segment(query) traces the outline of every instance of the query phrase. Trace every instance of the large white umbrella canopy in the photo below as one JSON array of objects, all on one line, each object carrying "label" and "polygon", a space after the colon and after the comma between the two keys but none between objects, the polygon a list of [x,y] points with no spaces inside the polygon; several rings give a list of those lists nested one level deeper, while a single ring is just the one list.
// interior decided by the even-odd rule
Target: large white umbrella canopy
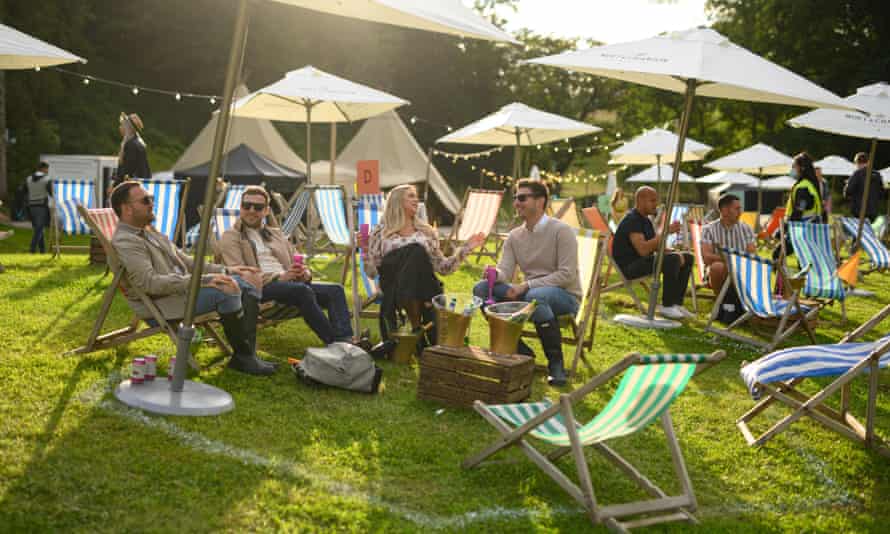
[{"label": "large white umbrella canopy", "polygon": [[[866,181],[862,200],[858,234],[861,234],[864,222],[876,147],[879,140],[890,140],[890,84],[883,81],[858,88],[856,93],[843,99],[846,106],[863,111],[844,111],[833,109],[819,109],[794,117],[786,122],[795,127],[802,127],[847,136],[872,140],[869,161],[866,173]],[[857,243],[862,235],[857,235]]]},{"label": "large white umbrella canopy", "polygon": [[[733,43],[716,31],[704,27],[678,32],[670,33],[643,40],[603,46],[530,60],[531,63],[555,66],[578,72],[583,72],[631,82],[685,94],[684,110],[681,116],[671,189],[665,209],[671,211],[678,188],[679,170],[693,102],[696,95],[749,101],[813,107],[850,108],[839,97],[800,76]],[[662,232],[651,291],[647,326],[652,326],[660,278],[667,232]]]},{"label": "large white umbrella canopy", "polygon": [[824,176],[849,176],[856,170],[856,166],[844,157],[836,155],[831,155],[815,162],[814,166],[819,168]]},{"label": "large white umbrella canopy", "polygon": [[[431,31],[499,41],[515,42],[511,37],[495,28],[470,11],[457,0],[429,0],[422,2],[407,0],[339,0],[335,2],[328,0],[286,0],[287,3],[321,11]],[[248,22],[248,0],[239,0],[231,47],[226,70],[221,118],[215,136],[211,156],[210,175],[218,176],[228,126],[238,70],[243,61],[243,52],[245,48]],[[178,357],[170,389],[172,403],[180,403],[188,396],[184,387],[189,344],[193,334],[192,326],[206,248],[210,210],[205,210],[202,216],[192,276],[177,351]],[[208,180],[204,201],[205,205],[212,204],[214,195],[213,180]],[[353,262],[353,298],[357,301],[355,262]],[[354,8],[346,9],[347,4]]]},{"label": "large white umbrella canopy", "polygon": [[[659,128],[654,128],[637,136],[610,153],[612,157],[608,164],[645,165],[657,165],[674,155],[679,139],[677,135],[672,132]],[[713,148],[709,146],[687,137],[684,146],[684,150],[682,154],[682,161],[695,161],[700,160]]]},{"label": "large white umbrella canopy", "polygon": [[[660,183],[662,175],[671,175],[673,168],[671,165],[664,164],[660,166],[654,165],[640,172],[633,175],[625,180],[626,183]],[[679,183],[696,183],[696,179],[681,171],[679,173]]]},{"label": "large white umbrella canopy", "polygon": [[745,173],[732,171],[718,171],[713,173],[697,178],[695,183],[706,184],[728,184],[749,186],[757,184],[758,178]]},{"label": "large white umbrella canopy", "polygon": [[341,16],[434,32],[486,40],[518,43],[510,35],[494,26],[458,0],[275,0],[283,3]]},{"label": "large white umbrella canopy", "polygon": [[789,176],[781,176],[762,180],[759,187],[761,190],[770,191],[787,191],[791,189],[797,181]]},{"label": "large white umbrella canopy", "polygon": [[438,139],[436,143],[454,143],[511,146],[517,147],[514,159],[514,177],[518,178],[519,147],[544,144],[573,137],[595,133],[601,131],[599,127],[533,108],[521,103],[512,103],[504,106],[496,112]]},{"label": "large white umbrella canopy", "polygon": [[8,70],[31,69],[38,67],[46,67],[77,62],[86,63],[86,60],[67,51],[33,37],[6,25],[0,24],[0,70]]},{"label": "large white umbrella canopy", "polygon": [[758,143],[751,146],[705,164],[705,166],[716,170],[733,171],[759,175],[772,175],[789,172],[793,159],[770,146],[762,143]]},{"label": "large white umbrella canopy", "polygon": [[[307,126],[307,152],[305,161],[311,162],[311,126],[312,122],[329,123],[350,122],[381,114],[408,103],[408,101],[381,91],[333,75],[310,66],[286,73],[284,78],[237,100],[233,105],[232,114],[237,117],[245,117],[290,122],[305,122]],[[335,138],[331,139],[331,178],[334,174],[334,162]],[[311,164],[307,169],[307,180],[312,183]]]}]

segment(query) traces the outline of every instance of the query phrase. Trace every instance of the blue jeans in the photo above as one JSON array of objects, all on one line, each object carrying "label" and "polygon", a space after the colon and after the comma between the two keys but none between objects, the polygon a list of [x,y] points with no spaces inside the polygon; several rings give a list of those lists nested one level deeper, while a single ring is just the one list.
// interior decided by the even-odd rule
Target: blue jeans
[{"label": "blue jeans", "polygon": [[[293,281],[275,281],[263,286],[262,301],[273,301],[283,304],[297,307],[308,326],[312,329],[323,343],[328,344],[338,340],[343,341],[349,340],[354,336],[343,286],[338,284],[320,283],[308,283]],[[323,308],[327,309],[328,315],[324,315]]]},{"label": "blue jeans", "polygon": [[[561,315],[573,315],[577,313],[580,304],[577,298],[560,287],[549,286],[529,289],[526,293],[515,299],[528,302],[533,300],[537,301],[537,306],[531,318],[533,323],[546,323]],[[498,282],[493,287],[492,293],[494,300],[499,302],[508,301],[506,294],[510,287],[508,284]],[[473,288],[473,294],[485,300],[488,296],[488,281],[481,281]]]},{"label": "blue jeans", "polygon": [[[214,311],[220,314],[229,314],[238,312],[241,308],[241,293],[235,294],[228,294],[216,288],[210,287],[201,287],[198,293],[195,310],[196,315],[204,314]],[[254,287],[243,280],[238,276],[231,276],[238,284],[242,292],[247,292],[259,299],[259,293]]]},{"label": "blue jeans", "polygon": [[39,249],[40,253],[45,253],[44,229],[49,225],[50,219],[50,212],[48,206],[44,205],[33,205],[29,207],[29,211],[33,233],[30,245],[30,252],[35,253]]}]

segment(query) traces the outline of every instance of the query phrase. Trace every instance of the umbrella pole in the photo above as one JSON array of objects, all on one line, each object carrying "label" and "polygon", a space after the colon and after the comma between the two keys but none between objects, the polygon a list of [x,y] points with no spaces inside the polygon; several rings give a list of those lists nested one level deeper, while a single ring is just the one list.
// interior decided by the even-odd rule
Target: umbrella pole
[{"label": "umbrella pole", "polygon": [[521,147],[520,133],[519,128],[516,128],[515,133],[516,140],[516,144],[514,152],[513,177],[514,181],[519,180],[520,176],[520,169]]},{"label": "umbrella pole", "polygon": [[335,171],[337,135],[337,122],[333,122],[329,124],[331,128],[330,141],[330,169],[329,184],[333,185],[335,182]]},{"label": "umbrella pole", "polygon": [[671,212],[679,189],[679,172],[695,94],[696,84],[695,78],[686,80],[685,103],[680,125],[680,129],[674,165],[672,171],[672,179],[669,191],[668,200],[665,207],[665,212],[662,218],[661,232],[656,260],[656,265],[651,286],[647,317],[650,321],[654,319],[656,304],[661,283],[660,282],[666,243],[667,233],[670,223]]},{"label": "umbrella pole", "polygon": [[308,184],[312,184],[312,174],[311,165],[312,161],[311,156],[312,153],[311,148],[311,115],[312,103],[308,101],[305,103],[306,111],[306,150],[307,182]]},{"label": "umbrella pole", "polygon": [[663,196],[661,180],[661,155],[656,153],[657,182],[657,191],[659,196]]},{"label": "umbrella pole", "polygon": [[762,180],[763,172],[762,168],[759,169],[758,180],[757,205],[757,216],[755,219],[755,227],[754,229],[755,235],[759,233],[760,229],[760,215],[762,212]]},{"label": "umbrella pole", "polygon": [[[243,57],[248,21],[248,0],[240,0],[238,7],[235,28],[224,85],[224,95],[213,143],[209,175],[205,189],[203,204],[207,208],[213,205],[215,193],[216,178],[219,173],[226,133],[230,120],[236,79]],[[198,293],[200,289],[209,232],[209,226],[212,209],[204,209],[201,213],[199,236],[195,251],[193,267],[189,284],[184,315],[177,337],[177,355],[172,382],[170,388],[173,392],[183,392],[187,366],[190,358],[190,345],[194,332],[193,322]]]},{"label": "umbrella pole", "polygon": [[870,150],[869,158],[866,170],[866,175],[859,216],[859,221],[855,244],[856,249],[860,248],[859,245],[864,228],[867,203],[870,191],[870,184],[872,177],[874,157],[875,157],[877,142],[877,138],[873,138]]},{"label": "umbrella pole", "polygon": [[425,183],[424,187],[423,200],[425,206],[428,199],[429,185],[429,181],[431,170],[432,165],[433,147],[428,148],[427,156],[428,158],[425,173]]}]

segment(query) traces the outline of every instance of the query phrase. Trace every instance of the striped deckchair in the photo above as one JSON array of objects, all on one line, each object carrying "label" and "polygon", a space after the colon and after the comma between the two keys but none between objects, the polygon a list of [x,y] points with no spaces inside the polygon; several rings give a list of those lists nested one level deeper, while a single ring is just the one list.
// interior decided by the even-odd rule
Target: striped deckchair
[{"label": "striped deckchair", "polygon": [[[737,425],[750,446],[760,446],[788,428],[791,424],[805,416],[848,438],[874,448],[885,456],[890,455],[890,448],[875,435],[876,400],[879,389],[879,370],[890,366],[890,334],[870,343],[856,341],[870,331],[890,314],[890,306],[886,306],[872,318],[833,345],[812,345],[780,350],[741,367],[741,375],[753,397],[758,402],[737,420]],[[747,425],[776,401],[793,410],[789,413],[756,438]],[[852,382],[860,376],[868,376],[868,397],[864,424],[849,412]],[[807,378],[838,377],[814,394],[802,392],[799,387]],[[838,408],[826,406],[826,401],[840,389]]]},{"label": "striped deckchair", "polygon": [[[359,196],[357,208],[357,218],[360,229],[362,224],[368,224],[371,231],[382,221],[385,204],[384,194]],[[379,281],[376,277],[370,277],[365,270],[364,261],[357,249],[356,256],[360,278],[365,292],[365,298],[361,301],[360,316],[374,318],[379,316],[379,312],[366,310],[372,305],[378,302],[381,295]]]},{"label": "striped deckchair", "polygon": [[[612,246],[613,234],[605,219],[597,207],[592,206],[583,208],[582,212],[592,228],[606,238],[605,253],[609,261],[605,274],[600,276],[600,295],[620,289],[625,289],[641,313],[645,315],[646,311],[633,286],[639,284],[649,293],[647,282],[648,276],[632,279],[627,278],[616,263],[612,254]],[[610,284],[610,276],[613,268],[621,280]]]},{"label": "striped deckchair", "polygon": [[[353,245],[350,230],[347,222],[345,196],[342,186],[336,185],[311,185],[306,187],[311,191],[311,204],[310,219],[317,215],[320,222],[328,243],[325,248],[336,255],[349,255]],[[315,222],[310,222],[308,239],[306,246],[306,252],[309,257],[313,256],[316,251],[316,226]],[[341,249],[337,249],[338,245]]]},{"label": "striped deckchair", "polygon": [[710,289],[707,280],[707,272],[703,257],[701,238],[703,224],[700,219],[696,219],[689,222],[690,243],[695,262],[690,290],[693,305],[693,309],[697,314],[698,310],[697,302],[698,298],[714,298],[713,292],[699,293]]},{"label": "striped deckchair", "polygon": [[107,240],[111,240],[119,222],[119,219],[112,208],[100,208],[96,209],[87,209],[87,211],[94,222],[99,231]]},{"label": "striped deckchair", "polygon": [[563,199],[551,198],[549,208],[551,212],[551,216],[564,222],[573,228],[577,229],[581,229],[581,224],[578,216],[577,207],[574,198],[569,198]]},{"label": "striped deckchair", "polygon": [[[669,413],[670,406],[683,391],[692,376],[723,359],[726,352],[719,351],[709,354],[628,355],[615,365],[570,394],[561,395],[558,405],[547,401],[520,404],[488,405],[478,400],[474,402],[474,409],[500,433],[498,441],[463,461],[463,468],[473,468],[500,450],[516,446],[584,508],[593,523],[604,523],[609,529],[625,532],[631,528],[669,521],[683,520],[695,522],[696,499]],[[638,433],[656,420],[660,419],[682,491],[681,495],[669,496],[605,443],[616,438]],[[602,507],[596,500],[584,448],[590,446],[601,453],[653,498],[648,500]],[[609,402],[592,420],[582,425],[575,420],[574,408],[582,404],[585,397],[619,375],[623,375],[616,391]],[[554,462],[569,453],[573,456],[578,483],[569,478]],[[546,454],[533,447],[532,437],[554,448],[552,452]]]},{"label": "striped deckchair", "polygon": [[[576,347],[570,370],[570,375],[575,376],[578,363],[582,362],[591,370],[593,370],[585,355],[585,349],[592,349],[596,325],[596,315],[599,303],[599,293],[601,286],[599,277],[602,270],[602,265],[605,255],[606,237],[593,230],[579,230],[577,234],[579,278],[582,282],[582,296],[577,314],[559,316],[560,326],[564,328],[569,328],[571,335],[562,339],[563,343],[567,343]],[[525,330],[521,334],[526,337],[537,337],[537,332],[533,330]]]},{"label": "striped deckchair", "polygon": [[[877,237],[869,224],[864,224],[862,235],[862,247],[868,255],[871,263],[871,267],[868,271],[864,271],[863,274],[867,274],[874,271],[883,271],[890,268],[890,252]],[[850,237],[855,239],[858,231],[858,219],[849,217],[839,218],[843,232]]]},{"label": "striped deckchair", "polygon": [[[210,221],[210,245],[215,250],[217,244],[221,239],[224,232],[233,227],[234,223],[238,220],[240,213],[240,209],[215,208],[214,212],[211,216]],[[185,250],[191,250],[197,242],[199,235],[199,223],[188,230],[185,240]]]},{"label": "striped deckchair", "polygon": [[82,206],[86,208],[93,208],[95,200],[95,186],[94,182],[65,180],[52,180],[52,190],[54,207],[51,211],[51,227],[53,235],[53,257],[61,256],[61,250],[89,251],[89,246],[61,245],[61,235],[86,235],[90,233],[90,228],[80,216],[77,207]]},{"label": "striped deckchair", "polygon": [[[816,299],[826,305],[836,301],[841,303],[843,319],[846,320],[845,305],[845,292],[841,279],[836,275],[838,263],[834,253],[830,225],[826,224],[795,221],[788,221],[788,230],[791,243],[801,269],[810,268],[801,295],[811,299]],[[780,239],[784,240],[784,229],[780,227]]]},{"label": "striped deckchair", "polygon": [[219,207],[226,209],[240,209],[241,205],[241,198],[248,185],[242,184],[234,184],[226,183],[225,193],[221,205]]},{"label": "striped deckchair", "polygon": [[675,248],[684,243],[688,243],[688,230],[686,224],[687,217],[691,206],[684,204],[674,204],[671,213],[670,223],[677,222],[681,223],[681,231],[678,233],[669,233],[666,239],[666,246],[670,248]]},{"label": "striped deckchair", "polygon": [[184,204],[182,200],[187,197],[190,181],[171,181],[139,180],[147,192],[154,197],[154,205],[153,209],[155,217],[153,225],[159,232],[163,234],[174,243],[179,239],[183,238],[181,230],[183,229],[182,222],[184,218]]},{"label": "striped deckchair", "polygon": [[[771,292],[773,261],[732,249],[720,248],[725,260],[729,274],[716,300],[706,328],[707,331],[769,350],[773,349],[800,327],[804,328],[812,342],[815,343],[814,334],[808,322],[816,316],[820,308],[816,306],[807,306],[799,303],[799,295],[809,269],[806,268],[794,277],[787,276],[780,263],[778,267],[783,270],[783,279],[787,281],[792,290],[790,300],[775,297]],[[740,317],[724,329],[713,326],[730,286],[734,286],[744,311]],[[778,326],[768,342],[734,332],[731,330],[755,318],[778,320]]]},{"label": "striped deckchair", "polygon": [[[281,226],[282,232],[289,238],[295,240],[297,231],[301,227],[303,219],[307,211],[310,201],[310,191],[304,187],[301,187],[292,198],[290,203],[282,203],[282,197],[277,193],[273,193],[273,198],[277,199],[281,212],[282,221]],[[305,227],[302,234],[305,238]]]},{"label": "striped deckchair", "polygon": [[[465,194],[462,206],[456,218],[449,240],[453,247],[465,242],[472,236],[480,232],[490,237],[495,228],[498,212],[502,202],[504,190],[488,190],[468,188]],[[484,255],[496,260],[502,241],[498,240],[493,251],[489,250],[487,243],[470,255],[475,255],[477,264]]]}]

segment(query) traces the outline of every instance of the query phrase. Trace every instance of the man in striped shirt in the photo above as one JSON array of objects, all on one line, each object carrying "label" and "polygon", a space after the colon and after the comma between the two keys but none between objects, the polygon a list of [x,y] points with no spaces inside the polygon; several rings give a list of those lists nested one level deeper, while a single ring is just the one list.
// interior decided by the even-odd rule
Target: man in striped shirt
[{"label": "man in striped shirt", "polygon": [[727,276],[727,268],[718,249],[722,247],[735,249],[753,254],[756,253],[755,238],[753,230],[745,223],[739,220],[742,211],[739,198],[731,194],[726,194],[721,197],[718,202],[719,219],[703,226],[701,240],[702,258],[708,269],[708,284],[716,292],[720,290]]}]

